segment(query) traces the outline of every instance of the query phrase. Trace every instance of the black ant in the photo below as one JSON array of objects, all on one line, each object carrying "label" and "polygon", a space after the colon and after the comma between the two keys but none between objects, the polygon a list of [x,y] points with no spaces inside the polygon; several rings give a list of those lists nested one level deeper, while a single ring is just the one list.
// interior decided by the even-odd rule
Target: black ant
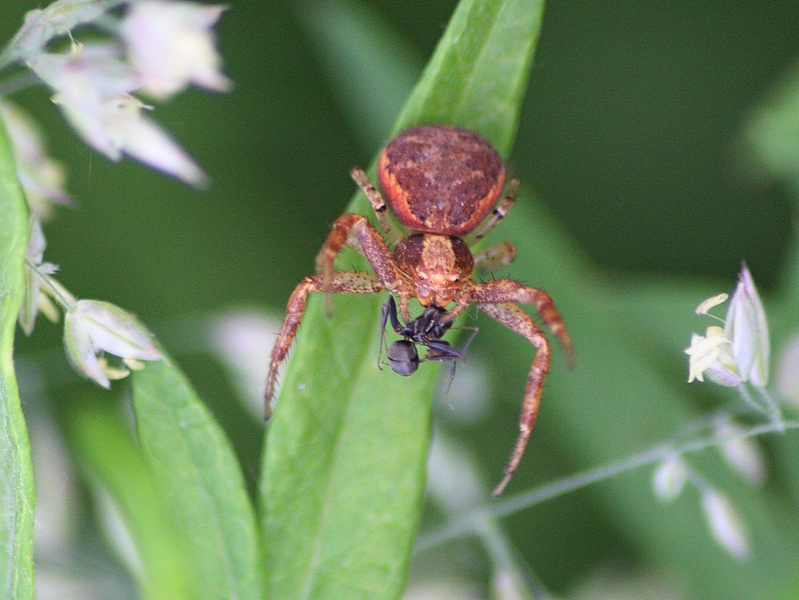
[{"label": "black ant", "polygon": [[[457,360],[465,357],[468,348],[478,331],[477,327],[464,327],[474,331],[462,350],[452,346],[446,341],[441,339],[452,326],[453,320],[443,318],[447,313],[446,309],[433,305],[426,307],[422,314],[404,325],[399,320],[396,303],[393,296],[389,296],[388,302],[381,307],[381,354],[385,343],[385,332],[387,323],[390,319],[393,330],[405,339],[393,341],[387,349],[388,364],[394,372],[402,376],[409,376],[415,373],[420,363],[427,360],[451,363],[450,375],[446,393],[447,399],[455,374]],[[421,360],[415,344],[420,344],[428,348],[426,355]],[[378,367],[380,367],[380,357],[378,357]]]}]

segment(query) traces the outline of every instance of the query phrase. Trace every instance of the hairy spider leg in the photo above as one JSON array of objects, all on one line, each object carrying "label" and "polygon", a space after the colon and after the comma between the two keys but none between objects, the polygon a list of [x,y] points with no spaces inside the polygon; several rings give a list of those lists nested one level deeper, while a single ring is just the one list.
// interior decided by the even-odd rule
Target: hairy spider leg
[{"label": "hairy spider leg", "polygon": [[[497,279],[484,282],[470,282],[469,288],[465,294],[469,302],[480,304],[488,303],[493,304],[508,303],[533,304],[550,330],[558,339],[566,355],[568,366],[572,367],[574,363],[574,351],[572,341],[561,316],[555,306],[554,302],[549,294],[542,290],[526,286],[514,280],[504,279]],[[459,299],[459,303],[463,300]]]},{"label": "hairy spider leg", "polygon": [[[326,311],[329,317],[332,313],[333,275],[335,271],[335,260],[342,248],[347,245],[361,252],[367,259],[379,280],[385,289],[394,290],[400,286],[402,282],[398,274],[390,251],[384,240],[374,226],[369,223],[365,216],[358,214],[344,214],[334,221],[331,231],[316,258],[316,271],[323,276],[326,299]],[[407,304],[408,290],[403,290],[405,294]]]},{"label": "hairy spider leg", "polygon": [[333,273],[329,288],[323,275],[307,277],[296,287],[288,302],[287,309],[287,314],[272,353],[269,371],[267,378],[264,409],[264,418],[268,420],[271,416],[271,400],[274,393],[278,369],[287,356],[304,313],[308,294],[313,292],[330,290],[334,293],[357,294],[371,294],[380,292],[384,287],[377,277],[369,273],[342,271]]},{"label": "hairy spider leg", "polygon": [[475,266],[475,270],[484,269],[491,271],[496,270],[509,264],[516,258],[516,247],[510,242],[503,242],[489,247],[473,255]]},{"label": "hairy spider leg", "polygon": [[403,238],[402,234],[397,230],[388,213],[386,202],[379,191],[371,182],[363,170],[359,167],[355,167],[350,171],[350,175],[355,182],[365,195],[372,205],[379,224],[385,239],[389,246],[393,246]]},{"label": "hairy spider leg", "polygon": [[500,223],[515,204],[520,184],[520,179],[513,177],[508,184],[506,195],[483,219],[473,230],[464,237],[464,240],[470,247],[481,240]]},{"label": "hairy spider leg", "polygon": [[516,471],[527,445],[536,420],[541,398],[545,377],[550,367],[550,347],[543,332],[531,317],[515,304],[504,303],[500,304],[478,304],[479,309],[510,329],[526,337],[536,347],[536,354],[527,379],[519,425],[520,432],[508,463],[505,469],[503,478],[491,494],[495,497],[500,496]]}]

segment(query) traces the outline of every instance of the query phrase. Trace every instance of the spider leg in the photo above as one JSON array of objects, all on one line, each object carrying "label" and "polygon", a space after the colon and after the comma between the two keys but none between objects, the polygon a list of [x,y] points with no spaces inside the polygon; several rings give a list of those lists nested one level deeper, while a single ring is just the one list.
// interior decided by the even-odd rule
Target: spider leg
[{"label": "spider leg", "polygon": [[492,493],[495,498],[501,495],[517,468],[526,448],[538,413],[545,377],[550,367],[550,352],[549,345],[543,332],[529,315],[516,305],[511,303],[489,304],[480,303],[477,307],[503,325],[525,337],[536,347],[536,354],[527,379],[522,410],[519,422],[520,432],[502,479]]},{"label": "spider leg", "polygon": [[471,302],[480,304],[487,303],[495,304],[506,303],[534,304],[542,319],[557,338],[565,351],[568,365],[573,367],[574,359],[574,352],[573,345],[562,318],[555,306],[551,296],[542,290],[526,286],[519,282],[507,279],[497,279],[480,283],[474,281],[471,285],[467,295]]},{"label": "spider leg", "polygon": [[516,253],[516,248],[511,242],[505,242],[487,248],[474,254],[475,270],[482,268],[491,271],[496,270],[511,263],[515,259]]},{"label": "spider leg", "polygon": [[355,167],[349,172],[352,178],[369,200],[373,207],[376,216],[383,234],[389,245],[394,246],[403,237],[397,229],[393,223],[387,210],[387,206],[381,194],[370,181],[364,171],[360,167]]},{"label": "spider leg", "polygon": [[509,182],[506,195],[482,221],[476,226],[474,230],[464,237],[464,241],[470,246],[482,240],[490,231],[494,229],[507,214],[515,204],[520,184],[519,179],[514,177]]},{"label": "spider leg", "polygon": [[391,254],[385,242],[378,232],[362,214],[343,214],[333,224],[332,229],[316,258],[316,271],[322,275],[323,281],[323,289],[326,295],[326,311],[329,317],[332,313],[331,295],[334,291],[334,272],[335,260],[344,245],[348,245],[356,249],[360,249],[366,257],[383,287],[392,291],[401,283]]},{"label": "spider leg", "polygon": [[288,302],[287,309],[287,314],[272,353],[269,371],[266,384],[264,412],[265,419],[269,419],[271,415],[270,402],[274,393],[278,368],[286,358],[304,314],[307,296],[310,292],[326,291],[349,294],[370,294],[380,292],[384,287],[374,275],[368,273],[352,272],[333,272],[331,279],[329,289],[324,275],[318,275],[305,278],[295,289]]}]

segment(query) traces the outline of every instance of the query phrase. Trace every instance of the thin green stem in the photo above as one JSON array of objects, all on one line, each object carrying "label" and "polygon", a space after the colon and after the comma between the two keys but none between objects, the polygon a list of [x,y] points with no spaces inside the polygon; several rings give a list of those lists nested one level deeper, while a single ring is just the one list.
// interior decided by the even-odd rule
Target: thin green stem
[{"label": "thin green stem", "polygon": [[734,435],[711,435],[688,440],[679,444],[665,443],[652,447],[638,454],[616,462],[554,481],[496,503],[482,507],[447,524],[422,535],[418,538],[414,551],[419,553],[448,540],[479,532],[486,520],[497,519],[520,511],[595,483],[641,467],[654,464],[675,454],[681,455],[700,451],[730,441],[793,429],[799,429],[799,420],[775,421],[749,427]]}]

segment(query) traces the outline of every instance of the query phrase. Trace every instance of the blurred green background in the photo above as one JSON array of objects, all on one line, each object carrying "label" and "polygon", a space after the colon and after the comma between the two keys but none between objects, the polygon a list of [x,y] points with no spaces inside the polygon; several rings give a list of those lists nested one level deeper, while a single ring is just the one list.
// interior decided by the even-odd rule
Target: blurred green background
[{"label": "blurred green background", "polygon": [[[232,1],[217,30],[226,73],[237,85],[229,96],[191,91],[156,109],[152,116],[173,134],[212,177],[212,187],[200,193],[127,159],[116,165],[89,150],[67,127],[41,87],[16,96],[46,126],[52,154],[66,164],[75,210],[62,209],[45,228],[48,260],[61,265],[60,280],[78,296],[113,302],[139,315],[176,353],[202,395],[210,398],[245,460],[247,478],[256,474],[260,426],[232,410],[233,392],[221,369],[209,357],[180,351],[193,347],[192,316],[237,306],[267,307],[280,314],[295,283],[313,270],[313,259],[335,217],[339,215],[355,189],[347,173],[353,165],[367,165],[386,135],[374,131],[372,114],[382,114],[386,128],[400,107],[401,96],[375,101],[364,91],[364,112],[342,90],[346,58],[331,51],[318,23],[329,15],[319,4]],[[788,189],[761,176],[752,166],[741,136],[747,117],[799,55],[799,4],[793,1],[729,3],[707,1],[627,3],[549,1],[511,167],[610,278],[642,273],[712,277],[728,290],[744,258],[762,289],[773,287],[783,259],[793,214]],[[566,589],[607,555],[632,558],[635,549],[578,493],[537,511],[534,519],[525,513],[511,520],[523,553],[543,582],[557,590]],[[416,60],[407,66],[412,74],[430,55],[454,7],[455,1],[415,0],[402,2],[376,1],[366,5],[388,30],[386,41]],[[508,428],[490,427],[464,432],[492,470],[506,458]],[[60,329],[42,321],[32,339],[20,339],[19,355],[35,355],[61,346]],[[14,0],[5,4],[0,36],[8,40],[33,4]],[[536,465],[540,478],[570,467],[552,445],[549,466]],[[536,275],[511,273],[546,288]],[[473,351],[481,355],[481,336],[476,339]]]}]

